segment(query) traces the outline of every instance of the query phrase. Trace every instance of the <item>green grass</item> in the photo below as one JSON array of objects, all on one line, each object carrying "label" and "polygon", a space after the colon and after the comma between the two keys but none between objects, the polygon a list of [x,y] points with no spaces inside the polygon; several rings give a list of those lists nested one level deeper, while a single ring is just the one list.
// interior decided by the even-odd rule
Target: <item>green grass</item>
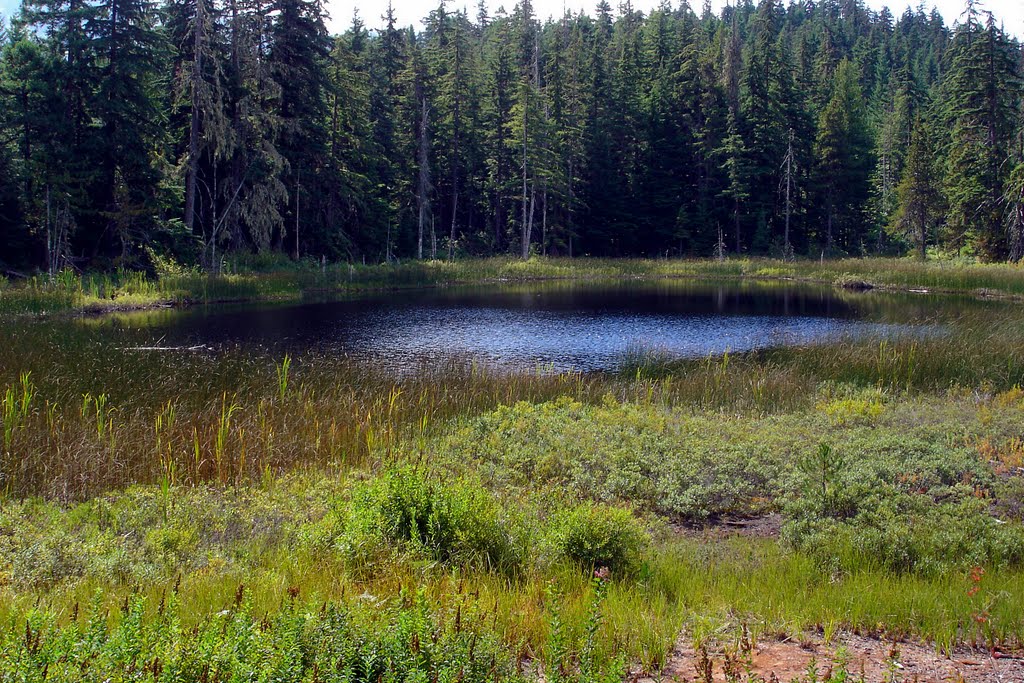
[{"label": "green grass", "polygon": [[[13,641],[23,634],[26,615],[43,613],[55,629],[97,612],[110,614],[116,624],[121,603],[145,598],[144,624],[158,621],[160,603],[176,590],[176,617],[184,628],[220,623],[224,609],[231,611],[242,585],[249,613],[273,621],[297,594],[312,622],[323,603],[353,610],[385,609],[404,603],[402,596],[422,589],[431,613],[452,616],[460,607],[487,615],[480,624],[508,657],[544,654],[550,634],[551,586],[555,589],[565,630],[578,642],[584,634],[594,586],[575,564],[536,552],[532,557],[540,564],[511,580],[502,573],[431,561],[430,552],[397,544],[393,556],[362,566],[341,550],[295,540],[310,536],[309,524],[330,524],[319,517],[315,500],[333,485],[307,478],[303,481],[279,481],[277,490],[244,491],[237,504],[232,493],[173,491],[177,503],[164,523],[152,495],[142,490],[115,497],[107,524],[122,521],[117,530],[144,557],[153,552],[194,554],[159,560],[165,564],[138,577],[124,576],[115,567],[137,567],[145,562],[123,557],[124,545],[108,539],[108,559],[101,559],[96,541],[83,529],[98,524],[99,510],[50,511],[50,527],[33,527],[35,544],[48,547],[43,534],[64,523],[64,552],[96,553],[94,568],[33,589],[11,576],[0,604]],[[607,663],[622,654],[652,670],[664,660],[683,627],[699,638],[728,638],[745,626],[760,637],[791,636],[826,626],[893,638],[926,638],[945,648],[961,642],[1010,647],[1022,637],[1018,606],[1024,595],[1024,574],[1018,569],[990,569],[976,594],[968,571],[925,576],[865,568],[837,576],[807,556],[787,550],[771,539],[662,537],[650,550],[638,554],[639,569],[611,581],[603,608],[598,656]],[[220,518],[235,521],[234,511],[240,511],[239,526],[204,526],[204,506],[225,507]],[[185,543],[165,530],[182,527],[185,518],[198,530]],[[152,516],[143,524],[125,522],[130,509],[142,509]],[[267,527],[267,509],[275,510],[277,525]],[[314,500],[312,512],[299,504]],[[984,612],[983,625],[974,619]]]},{"label": "green grass", "polygon": [[[398,460],[419,463],[413,471],[347,463],[238,486],[140,486],[69,505],[32,499],[6,503],[0,516],[1,610],[13,616],[38,603],[66,618],[74,603],[85,605],[98,590],[111,605],[139,591],[154,603],[180,579],[182,619],[199,624],[229,603],[240,583],[260,597],[253,608],[275,614],[293,586],[306,596],[346,605],[357,595],[391,600],[404,588],[425,587],[433,609],[444,609],[456,585],[495,609],[493,632],[510,652],[540,652],[548,636],[542,596],[552,580],[562,595],[566,628],[579,634],[586,617],[590,569],[601,565],[616,568],[605,605],[605,663],[623,653],[651,668],[663,660],[681,628],[721,635],[744,625],[764,635],[825,627],[929,640],[941,646],[987,640],[1011,647],[1024,637],[1017,607],[1023,598],[1021,503],[1017,428],[1024,414],[1020,392],[1007,392],[982,401],[956,396],[910,398],[877,390],[847,393],[825,390],[810,408],[759,417],[637,403],[589,406],[564,399],[548,404],[520,404],[468,419],[442,433],[397,444]],[[782,514],[783,539],[681,536],[668,525],[772,511]],[[841,475],[825,486],[853,493],[843,504],[815,499],[815,469],[800,464],[816,452],[824,432],[845,461]],[[887,562],[885,553],[852,553],[850,549],[887,533],[897,542],[879,546],[886,551],[917,548],[911,562]],[[806,531],[806,523],[825,518],[850,533]],[[970,594],[973,566],[987,567],[981,593]],[[629,531],[631,507],[647,531]]]},{"label": "green grass", "polygon": [[[897,321],[907,314],[942,326],[940,333],[684,360],[637,348],[617,372],[584,374],[493,370],[459,359],[395,375],[363,363],[309,353],[290,358],[237,349],[210,354],[132,352],[133,331],[95,318],[6,319],[1,330],[0,379],[0,677],[119,680],[123,675],[263,676],[302,681],[323,672],[327,656],[368,678],[390,678],[497,680],[560,672],[563,683],[616,679],[626,664],[653,672],[664,662],[681,632],[698,641],[853,631],[881,637],[922,639],[945,651],[956,645],[1014,648],[1024,643],[1024,445],[1019,427],[1024,419],[1024,317],[1014,302],[941,305],[920,311],[842,291],[838,296],[873,302],[872,319]],[[578,276],[567,261],[496,261],[351,269],[352,287],[393,286],[400,271],[408,283]],[[858,278],[884,284],[873,272],[843,264],[590,262],[586,277],[697,273],[757,277]],[[877,263],[910,280],[948,268],[966,292],[1006,278],[1001,291],[1013,294],[1013,267]],[[777,537],[730,535],[717,524],[769,515],[782,529]],[[298,268],[271,276],[243,276],[287,298],[293,283],[323,277]],[[79,289],[98,299],[109,295],[100,281]],[[607,581],[592,576],[601,566],[612,569]],[[130,296],[151,296],[140,280]]]}]

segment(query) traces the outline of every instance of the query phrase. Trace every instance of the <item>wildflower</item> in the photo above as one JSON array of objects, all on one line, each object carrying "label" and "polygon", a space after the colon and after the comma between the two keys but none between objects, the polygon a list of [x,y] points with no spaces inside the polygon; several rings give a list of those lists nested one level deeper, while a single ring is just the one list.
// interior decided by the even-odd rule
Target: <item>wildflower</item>
[{"label": "wildflower", "polygon": [[598,568],[594,571],[594,578],[601,581],[608,580],[610,577],[610,571],[607,567],[603,566]]}]

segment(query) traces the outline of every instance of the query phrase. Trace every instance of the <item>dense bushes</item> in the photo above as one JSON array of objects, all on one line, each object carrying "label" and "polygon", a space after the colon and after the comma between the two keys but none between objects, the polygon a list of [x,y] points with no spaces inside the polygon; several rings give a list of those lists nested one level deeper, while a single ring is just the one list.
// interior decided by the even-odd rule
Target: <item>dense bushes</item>
[{"label": "dense bushes", "polygon": [[1024,564],[1024,529],[1018,524],[1003,523],[988,514],[984,502],[968,498],[955,502],[938,504],[921,496],[894,493],[891,497],[879,496],[864,504],[851,517],[840,519],[816,514],[813,506],[797,503],[786,508],[791,519],[783,526],[783,536],[786,541],[810,555],[831,571],[878,569],[935,576],[955,571],[964,571],[973,566],[1011,566]]},{"label": "dense bushes", "polygon": [[[895,401],[885,392],[826,386],[814,411],[764,417],[693,414],[656,405],[606,403],[596,407],[565,399],[540,405],[521,403],[472,419],[446,440],[442,449],[454,464],[470,462],[492,488],[516,491],[545,486],[596,501],[628,503],[689,522],[704,522],[723,515],[749,515],[774,510],[784,513],[783,537],[789,546],[814,556],[823,566],[851,570],[867,567],[935,575],[979,564],[1024,565],[1024,532],[1019,521],[1024,485],[1020,484],[1018,426],[1024,415],[1018,393],[1009,392],[984,399]],[[580,509],[561,523],[568,528],[587,529],[587,539],[566,532],[559,538],[566,555],[582,563],[598,563],[602,524]]]},{"label": "dense bushes", "polygon": [[816,454],[802,462],[803,483],[784,506],[783,538],[792,546],[806,552],[833,569],[881,568],[892,571],[937,575],[978,565],[1019,565],[1024,563],[1024,528],[1018,523],[998,519],[991,514],[1000,487],[990,468],[979,459],[976,451],[917,438],[913,435],[883,433],[850,440],[841,451],[823,443]]},{"label": "dense bushes", "polygon": [[356,489],[331,544],[357,566],[375,563],[393,551],[410,552],[445,564],[515,573],[536,562],[567,561],[588,570],[604,566],[617,573],[637,567],[649,536],[640,522],[626,509],[587,502],[577,504],[549,501],[548,510],[509,501],[503,503],[473,480],[432,478],[409,469],[389,471]]},{"label": "dense bushes", "polygon": [[528,490],[542,484],[600,502],[626,502],[646,510],[697,521],[728,513],[747,514],[761,511],[781,475],[782,457],[791,446],[784,441],[782,432],[770,429],[773,419],[742,421],[690,415],[659,406],[636,404],[620,404],[609,398],[599,407],[565,399],[543,404],[518,403],[473,419],[443,442],[439,450],[457,464],[471,462],[492,487]]},{"label": "dense bushes", "polygon": [[22,589],[44,590],[102,579],[130,585],[166,582],[177,575],[216,570],[225,574],[251,572],[276,553],[307,556],[309,562],[329,561],[343,564],[348,572],[363,576],[383,566],[426,560],[442,567],[491,571],[512,576],[561,562],[626,570],[639,564],[647,533],[628,510],[553,498],[543,505],[527,500],[501,499],[470,478],[443,477],[400,467],[355,483],[321,475],[289,476],[267,486],[230,489],[202,488],[162,490],[155,487],[138,487],[68,508],[38,500],[6,503],[0,508],[0,585],[12,584]]}]

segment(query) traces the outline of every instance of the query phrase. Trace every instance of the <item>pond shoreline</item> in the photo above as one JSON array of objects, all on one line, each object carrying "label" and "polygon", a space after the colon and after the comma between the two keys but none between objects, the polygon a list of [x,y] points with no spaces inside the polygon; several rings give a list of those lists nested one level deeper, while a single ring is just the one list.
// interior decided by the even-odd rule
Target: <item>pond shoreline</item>
[{"label": "pond shoreline", "polygon": [[[719,262],[711,260],[678,260],[674,261],[575,259],[571,261],[540,259],[526,261],[485,259],[392,266],[349,267],[349,277],[343,280],[336,265],[334,273],[306,271],[276,271],[238,275],[198,276],[178,281],[166,277],[171,293],[152,292],[147,294],[118,293],[107,299],[72,293],[71,299],[51,308],[11,305],[5,307],[3,299],[30,298],[25,289],[17,286],[0,291],[0,310],[23,314],[100,316],[115,313],[210,305],[299,301],[308,297],[330,298],[361,294],[476,285],[498,285],[512,283],[712,279],[723,281],[779,282],[833,287],[853,292],[878,291],[962,296],[1018,302],[1024,301],[1024,271],[1012,265],[953,265],[948,262],[919,263],[896,259],[850,259],[824,262],[757,259]],[[986,270],[999,275],[1004,282],[985,281],[986,286],[969,286],[985,279]],[[889,267],[907,279],[901,282],[885,281]],[[417,267],[418,282],[406,282],[409,267]],[[942,282],[966,276],[975,283]],[[205,293],[224,288],[235,290],[229,294]],[[374,282],[353,280],[353,272]],[[154,289],[162,288],[164,280],[157,280]],[[461,271],[446,277],[445,270]]]}]

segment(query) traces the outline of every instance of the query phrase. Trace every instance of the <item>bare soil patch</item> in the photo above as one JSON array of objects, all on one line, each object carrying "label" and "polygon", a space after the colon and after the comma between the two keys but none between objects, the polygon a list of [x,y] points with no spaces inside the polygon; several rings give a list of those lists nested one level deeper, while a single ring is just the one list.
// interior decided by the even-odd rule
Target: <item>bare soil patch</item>
[{"label": "bare soil patch", "polygon": [[[869,683],[1024,683],[1024,653],[992,653],[960,648],[947,657],[931,646],[907,642],[893,643],[869,637],[845,634],[826,644],[818,637],[795,640],[764,639],[745,646],[709,646],[703,651],[697,651],[686,636],[680,639],[664,670],[656,677],[639,677],[635,683],[655,683],[659,681],[677,681],[681,683],[754,683],[827,681],[844,667],[849,674],[845,681]],[[816,677],[811,678],[812,666]]]}]

